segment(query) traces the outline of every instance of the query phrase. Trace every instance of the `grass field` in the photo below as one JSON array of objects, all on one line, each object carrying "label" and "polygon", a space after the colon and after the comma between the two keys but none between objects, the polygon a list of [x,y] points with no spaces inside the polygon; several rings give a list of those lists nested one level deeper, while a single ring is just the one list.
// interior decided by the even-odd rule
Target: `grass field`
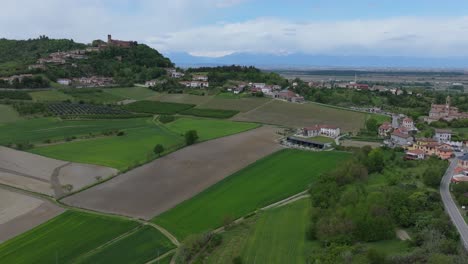
[{"label": "grass field", "polygon": [[117,241],[99,250],[93,254],[81,259],[76,263],[120,263],[124,264],[131,263],[146,263],[149,261],[154,259],[172,249],[175,247],[167,238],[154,228],[149,226],[144,226],[136,232]]},{"label": "grass field", "polygon": [[133,103],[128,104],[123,107],[126,110],[133,112],[141,113],[162,114],[175,114],[191,108],[196,105],[187,104],[173,103],[154,101],[138,101]]},{"label": "grass field", "polygon": [[235,122],[224,120],[203,119],[193,118],[178,118],[174,121],[167,124],[165,126],[172,131],[182,136],[186,131],[191,130],[196,130],[201,141],[217,138],[224,136],[238,133],[258,127],[259,125],[251,123]]},{"label": "grass field", "polygon": [[138,226],[136,222],[85,213],[67,211],[55,218],[35,228],[0,245],[0,263],[69,263],[79,256],[101,245]]},{"label": "grass field", "polygon": [[60,90],[67,95],[72,96],[75,101],[80,101],[100,103],[112,103],[120,101],[125,99],[126,98],[113,94],[104,92],[102,89],[94,88],[83,88],[79,89],[66,89]]},{"label": "grass field", "polygon": [[148,99],[149,100],[159,101],[164,102],[171,102],[175,103],[192,104],[197,105],[202,104],[212,99],[212,96],[203,96],[187,94],[175,94],[157,93],[157,94]]},{"label": "grass field", "polygon": [[155,158],[155,154],[153,153],[153,149],[156,144],[162,144],[166,150],[166,152],[170,152],[183,145],[183,138],[180,136],[154,124],[148,124],[144,127],[123,130],[127,133],[123,136],[117,136],[93,139],[89,140],[72,142],[36,148],[31,150],[31,152],[45,156],[68,161],[100,165],[112,167],[122,171],[147,162]]},{"label": "grass field", "polygon": [[186,115],[191,115],[200,117],[217,118],[223,119],[232,117],[233,116],[239,113],[239,111],[231,110],[214,109],[196,108],[192,108],[181,112],[181,114]]},{"label": "grass field", "polygon": [[142,100],[144,100],[153,96],[157,93],[148,88],[142,87],[129,87],[127,88],[115,88],[103,89],[104,92],[111,94],[115,96],[127,99]]},{"label": "grass field", "polygon": [[205,103],[198,105],[197,108],[210,108],[215,109],[234,110],[242,112],[246,112],[265,104],[272,100],[268,98],[258,98],[252,97],[235,99],[237,98],[230,98],[215,96],[210,100]]},{"label": "grass field", "polygon": [[340,109],[316,104],[309,103],[301,104],[291,103],[275,100],[247,113],[242,113],[234,117],[235,120],[265,123],[281,125],[292,127],[301,127],[310,126],[316,124],[323,124],[334,125],[340,127],[342,132],[357,131],[364,127],[367,118],[369,114],[344,110]]},{"label": "grass field", "polygon": [[309,199],[302,199],[286,206],[265,211],[261,213],[253,223],[249,223],[245,226],[234,227],[239,230],[229,231],[223,235],[223,244],[212,253],[209,257],[206,263],[213,264],[232,263],[233,258],[241,257],[243,263],[269,263],[273,264],[294,263],[301,264],[306,262],[307,253],[312,245],[312,241],[307,241],[305,235],[310,222],[309,217],[310,203]]},{"label": "grass field", "polygon": [[319,174],[333,168],[338,164],[349,158],[350,154],[339,152],[308,152],[288,149],[276,153],[258,161],[223,180],[191,199],[184,202],[155,218],[154,221],[166,228],[178,237],[183,238],[191,234],[202,232],[222,226],[224,219],[229,218],[237,218],[247,214],[257,209],[305,190]]},{"label": "grass field", "polygon": [[31,92],[29,93],[35,102],[36,101],[40,102],[43,101],[56,101],[73,100],[73,97],[62,92],[58,90],[46,90],[48,91],[43,91]]},{"label": "grass field", "polygon": [[7,105],[1,105],[0,103],[0,123],[8,123],[18,121],[22,119],[18,113],[11,107]]},{"label": "grass field", "polygon": [[317,142],[322,143],[333,143],[334,141],[334,139],[328,137],[322,136],[318,136],[316,137],[308,138],[308,140]]},{"label": "grass field", "polygon": [[145,118],[118,120],[91,120],[69,121],[62,121],[56,118],[37,118],[39,119],[23,120],[8,124],[0,124],[0,144],[17,143],[29,142],[34,143],[41,143],[45,140],[49,139],[54,140],[62,140],[67,137],[86,135],[90,133],[101,133],[105,131],[117,130],[118,129],[141,127],[147,126],[149,120]]}]

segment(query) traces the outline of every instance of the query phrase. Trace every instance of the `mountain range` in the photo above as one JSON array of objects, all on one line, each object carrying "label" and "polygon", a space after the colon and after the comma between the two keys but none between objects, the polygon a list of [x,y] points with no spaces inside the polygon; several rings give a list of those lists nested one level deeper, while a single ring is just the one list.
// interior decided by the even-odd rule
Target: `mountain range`
[{"label": "mountain range", "polygon": [[207,57],[195,56],[182,52],[174,52],[165,54],[176,64],[181,67],[211,66],[222,65],[250,65],[262,68],[315,68],[319,67],[328,68],[410,68],[433,69],[468,69],[468,58],[464,57],[450,57],[432,58],[396,56],[356,56],[314,55],[298,53],[284,55],[266,54],[242,53],[235,53],[221,57]]}]

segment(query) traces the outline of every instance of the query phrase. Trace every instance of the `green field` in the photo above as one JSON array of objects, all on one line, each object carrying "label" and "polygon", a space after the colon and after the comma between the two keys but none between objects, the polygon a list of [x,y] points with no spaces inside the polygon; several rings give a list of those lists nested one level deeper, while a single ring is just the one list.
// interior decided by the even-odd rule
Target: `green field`
[{"label": "green field", "polygon": [[196,130],[198,134],[200,142],[201,141],[207,140],[238,133],[258,127],[258,125],[251,123],[235,122],[224,120],[203,119],[191,118],[178,118],[174,121],[167,124],[165,126],[172,131],[182,136],[186,131],[192,130]]},{"label": "green field", "polygon": [[120,101],[125,99],[126,98],[120,96],[105,92],[101,89],[95,88],[84,88],[76,89],[72,88],[74,89],[62,89],[61,91],[67,95],[72,96],[75,101],[81,101],[99,103],[112,103]]},{"label": "green field", "polygon": [[162,114],[175,114],[186,110],[194,107],[194,105],[188,104],[170,103],[166,102],[150,101],[138,101],[133,103],[128,104],[123,107],[126,110],[133,112],[141,113]]},{"label": "green field", "polygon": [[214,118],[218,118],[222,119],[229,118],[239,113],[239,111],[231,110],[212,109],[192,108],[181,112],[181,114],[187,115],[191,115],[201,117]]},{"label": "green field", "polygon": [[223,235],[223,244],[213,252],[209,257],[207,263],[213,264],[232,263],[233,258],[241,257],[243,263],[267,263],[272,264],[295,263],[300,264],[307,263],[306,258],[313,243],[307,240],[305,235],[309,226],[310,203],[309,199],[302,199],[286,206],[265,211],[259,215],[254,223],[249,223],[244,226],[237,227]]},{"label": "green field", "polygon": [[310,103],[299,104],[295,103],[290,103],[282,101],[274,100],[259,107],[252,111],[236,115],[233,119],[240,121],[255,122],[280,125],[299,128],[300,127],[305,127],[317,124],[321,124],[334,125],[340,127],[342,132],[356,132],[365,127],[365,122],[370,114],[345,110],[333,107]]},{"label": "green field", "polygon": [[58,101],[73,100],[73,97],[62,92],[58,90],[46,90],[48,91],[43,91],[31,92],[29,93],[33,99],[35,101],[39,101],[37,102],[44,101]]},{"label": "green field", "polygon": [[129,87],[127,88],[113,88],[103,89],[104,92],[111,94],[115,96],[127,99],[142,100],[146,99],[155,95],[157,93],[148,88],[142,87]]},{"label": "green field", "polygon": [[145,263],[154,259],[172,249],[175,247],[167,238],[154,228],[149,226],[144,226],[136,232],[117,241],[97,251],[93,254],[79,260],[78,263],[114,263],[112,264],[120,263],[124,264],[129,263]]},{"label": "green field", "polygon": [[36,148],[31,150],[31,152],[41,155],[62,160],[84,163],[94,164],[112,167],[122,171],[150,161],[156,157],[153,151],[154,146],[161,143],[168,153],[183,145],[183,138],[176,134],[154,124],[148,123],[145,127],[126,129],[122,129],[127,133],[123,136],[116,136],[79,141],[72,142]]},{"label": "green field", "polygon": [[203,232],[222,226],[224,218],[238,218],[260,208],[305,190],[308,186],[320,174],[335,167],[340,163],[349,158],[349,154],[341,152],[309,152],[287,149],[276,153],[262,159],[219,182],[193,198],[182,203],[157,217],[153,221],[163,226],[178,237],[183,238],[191,234]]},{"label": "green field", "polygon": [[242,112],[246,112],[254,109],[258,107],[271,101],[271,99],[267,98],[263,98],[249,97],[245,98],[239,97],[241,98],[232,97],[228,98],[223,96],[215,96],[210,100],[205,103],[199,105],[196,107],[204,108],[221,109],[230,110],[234,110]]},{"label": "green field", "polygon": [[203,96],[188,94],[172,94],[162,93],[158,93],[155,95],[148,99],[151,100],[165,102],[171,102],[176,103],[191,104],[198,105],[206,102],[212,99],[212,96]]},{"label": "green field", "polygon": [[138,223],[116,218],[78,212],[67,211],[53,219],[0,245],[0,262],[17,264],[22,263],[69,263],[81,255],[137,227]]},{"label": "green field", "polygon": [[[8,123],[18,121],[22,119],[18,113],[17,111],[16,111],[11,107],[7,105],[1,105],[0,103],[0,123]],[[0,126],[1,128],[1,124]]]},{"label": "green field", "polygon": [[92,133],[99,134],[106,131],[116,130],[128,128],[144,127],[148,125],[149,120],[145,118],[141,118],[120,120],[90,120],[68,121],[63,121],[57,118],[39,118],[37,119],[23,120],[8,124],[0,124],[0,144],[17,143],[29,142],[34,143],[41,143],[45,140],[62,140],[67,137],[76,136],[83,136]]},{"label": "green field", "polygon": [[308,138],[308,140],[321,143],[333,143],[335,139],[323,136],[318,136],[316,137]]}]

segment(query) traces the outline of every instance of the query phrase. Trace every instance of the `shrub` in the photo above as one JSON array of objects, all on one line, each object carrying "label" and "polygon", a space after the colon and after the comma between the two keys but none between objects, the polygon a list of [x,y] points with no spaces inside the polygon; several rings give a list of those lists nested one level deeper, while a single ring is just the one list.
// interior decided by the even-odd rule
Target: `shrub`
[{"label": "shrub", "polygon": [[159,121],[164,124],[169,123],[175,120],[175,117],[171,115],[162,115],[159,117]]},{"label": "shrub", "polygon": [[186,145],[191,145],[195,143],[198,139],[199,138],[196,130],[190,130],[185,133],[185,139]]}]

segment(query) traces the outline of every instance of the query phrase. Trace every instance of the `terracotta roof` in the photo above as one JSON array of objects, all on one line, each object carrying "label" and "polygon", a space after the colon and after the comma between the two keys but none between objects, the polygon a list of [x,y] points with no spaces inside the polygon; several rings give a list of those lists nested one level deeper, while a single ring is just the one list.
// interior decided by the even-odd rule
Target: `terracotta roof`
[{"label": "terracotta roof", "polygon": [[424,154],[426,153],[422,150],[416,149],[412,150],[408,150],[407,153],[408,155],[408,153],[418,155]]}]

